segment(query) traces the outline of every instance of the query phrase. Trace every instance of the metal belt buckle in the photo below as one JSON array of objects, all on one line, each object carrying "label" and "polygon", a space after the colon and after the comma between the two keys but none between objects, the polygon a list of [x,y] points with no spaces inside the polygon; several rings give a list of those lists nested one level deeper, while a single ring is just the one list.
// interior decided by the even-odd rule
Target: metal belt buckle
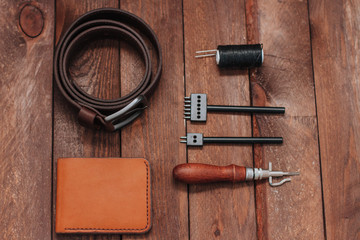
[{"label": "metal belt buckle", "polygon": [[134,120],[143,112],[144,108],[137,108],[139,104],[140,104],[147,101],[146,100],[145,96],[141,95],[140,95],[132,101],[126,106],[118,111],[104,118],[105,122],[109,123],[113,123],[120,119],[121,119],[133,112],[130,116],[113,125],[114,129],[114,131],[118,130],[123,127],[130,123]]}]

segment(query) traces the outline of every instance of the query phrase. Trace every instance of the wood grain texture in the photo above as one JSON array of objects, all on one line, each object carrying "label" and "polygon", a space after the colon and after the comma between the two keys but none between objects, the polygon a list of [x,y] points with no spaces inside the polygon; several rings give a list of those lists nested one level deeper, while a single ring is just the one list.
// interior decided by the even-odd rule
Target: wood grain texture
[{"label": "wood grain texture", "polygon": [[21,10],[19,14],[19,25],[22,31],[29,37],[34,38],[40,35],[43,29],[44,25],[44,17],[41,10],[35,6],[30,4],[25,4],[25,5]]},{"label": "wood grain texture", "polygon": [[[287,1],[265,0],[202,1],[140,0],[92,0],[20,1],[0,0],[0,73],[1,143],[0,152],[0,239],[112,240],[137,238],[146,239],[359,239],[360,225],[359,207],[360,197],[359,130],[360,108],[359,59],[360,7],[358,1],[346,0],[292,0]],[[164,69],[162,78],[144,114],[120,133],[108,133],[82,128],[77,121],[77,112],[66,102],[52,82],[52,62],[54,43],[74,20],[85,12],[100,7],[120,7],[136,14],[148,22],[158,35],[163,49]],[[56,186],[56,160],[60,157],[120,157],[147,157],[152,169],[153,229],[146,235],[82,235],[54,233]],[[71,77],[88,93],[106,99],[114,98],[127,93],[137,85],[143,73],[144,64],[138,54],[126,44],[115,40],[92,41],[77,54],[70,67]],[[256,167],[267,168],[270,160],[275,170],[301,171],[301,175],[279,188],[271,188],[266,181],[255,183],[223,183],[187,186],[173,180],[172,170],[177,164],[189,162],[222,165],[234,164],[252,167],[254,159]],[[237,114],[209,113],[207,124],[185,123],[183,119],[183,97],[192,93],[208,93],[208,104],[227,105],[283,106],[287,109],[285,116]],[[214,58],[194,59],[196,50],[214,49],[220,44],[260,43],[264,43],[265,61],[262,67],[251,71],[231,70],[219,70]],[[226,145],[208,145],[187,150],[177,139],[187,131],[213,136],[283,136],[283,146],[272,145],[252,146]]]},{"label": "wood grain texture", "polygon": [[[53,199],[56,199],[56,169],[57,159],[61,157],[120,157],[120,139],[119,132],[109,133],[102,131],[97,131],[80,126],[77,120],[77,111],[68,103],[55,85],[54,90],[54,121],[53,172]],[[74,59],[70,67],[70,73],[72,78],[88,93],[101,98],[106,99],[119,97],[120,93],[119,66],[119,42],[115,40],[103,40],[90,42]],[[94,1],[58,0],[56,3],[56,36],[57,42],[63,32],[68,28],[73,21],[83,14],[93,9],[104,7],[119,7],[118,1]],[[57,234],[53,233],[53,239],[120,239],[121,235],[79,235]],[[53,213],[54,220],[56,212],[54,200]]]},{"label": "wood grain texture", "polygon": [[[25,239],[51,239],[51,164],[52,130],[52,72],[48,64],[52,62],[54,18],[53,14],[54,8],[53,1],[43,1],[31,2],[32,6],[42,13],[40,18],[33,19],[32,24],[38,25],[40,20],[44,25],[42,32],[38,37],[30,38],[24,33],[19,25],[19,18],[20,12],[24,5],[23,1],[0,1],[0,10],[1,14],[0,25],[0,70],[1,74],[0,83],[0,106],[2,110],[0,117],[1,126],[0,139],[0,239],[12,240]],[[23,22],[24,29],[29,29],[28,22]]]},{"label": "wood grain texture", "polygon": [[[245,13],[244,1],[229,1],[225,3],[220,1],[200,1],[184,0],[184,23],[186,95],[188,96],[192,93],[207,93],[208,105],[250,105],[248,72],[240,70],[219,70],[215,62],[215,58],[194,59],[195,51],[199,50],[216,49],[217,45],[236,44],[246,43]],[[254,194],[254,188],[253,183],[242,183],[238,184],[226,183],[219,183],[206,185],[193,185],[189,186],[190,232],[190,239],[240,239],[256,239],[256,230]],[[220,165],[234,164],[252,167],[252,147],[248,145],[212,145],[199,148],[188,149],[188,163],[202,163]],[[206,124],[187,123],[187,132],[202,133],[206,136],[251,136],[251,120],[249,114],[226,114],[208,113]]]},{"label": "wood grain texture", "polygon": [[[183,59],[183,39],[181,1],[167,1],[151,0],[130,1],[121,0],[120,8],[134,13],[148,23],[158,36],[163,52],[163,73],[159,84],[153,95],[149,99],[149,105],[144,114],[131,125],[123,129],[121,134],[122,144],[121,152],[123,157],[145,157],[150,163],[151,168],[152,184],[153,224],[149,233],[144,235],[124,235],[122,239],[188,239],[188,223],[187,190],[186,185],[175,183],[172,177],[172,169],[178,164],[186,161],[186,153],[185,146],[179,144],[178,137],[184,134],[185,128],[182,117],[183,109],[184,83],[183,74],[184,70]],[[142,74],[142,61],[125,61],[134,57],[125,49],[121,47],[121,89],[123,94],[134,88]]]},{"label": "wood grain texture", "polygon": [[310,0],[309,5],[311,29],[314,73],[316,90],[320,145],[326,231],[327,239],[360,239],[360,150],[359,146],[360,142],[360,88],[359,79],[360,71],[359,67],[360,47],[359,43],[360,33],[360,1],[314,1]]},{"label": "wood grain texture", "polygon": [[238,166],[233,164],[225,166],[220,166],[208,164],[198,163],[187,163],[185,164],[181,164],[176,166],[173,171],[173,175],[176,180],[186,183],[193,184],[201,183],[224,182],[222,181],[229,182],[240,182],[245,181],[246,177],[246,167],[242,166]]},{"label": "wood grain texture", "polygon": [[253,136],[271,136],[278,135],[284,137],[284,144],[280,146],[254,146],[254,159],[256,167],[268,168],[268,162],[272,161],[274,170],[299,171],[301,175],[297,177],[293,177],[291,182],[277,188],[270,187],[267,182],[256,184],[256,208],[259,239],[324,239],[320,172],[316,113],[310,42],[307,1],[300,1],[250,0],[246,2],[248,43],[263,43],[264,47],[265,59],[262,67],[251,72],[251,91],[253,104],[257,106],[286,106],[286,115],[282,116],[255,115],[253,119]]}]

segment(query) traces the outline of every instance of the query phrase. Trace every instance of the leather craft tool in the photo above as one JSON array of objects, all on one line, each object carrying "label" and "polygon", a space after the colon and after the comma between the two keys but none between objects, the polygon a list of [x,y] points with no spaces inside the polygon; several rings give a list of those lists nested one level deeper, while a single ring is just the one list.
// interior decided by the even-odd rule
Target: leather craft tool
[{"label": "leather craft tool", "polygon": [[276,183],[273,182],[273,177],[277,177],[299,175],[299,172],[293,172],[273,171],[271,162],[269,162],[269,170],[264,170],[260,168],[254,168],[239,166],[233,164],[226,166],[219,166],[206,164],[196,163],[190,163],[177,165],[173,170],[173,177],[177,180],[186,183],[190,184],[203,183],[222,182],[226,181],[233,182],[238,182],[258,180],[268,178],[270,186],[274,187],[279,186],[292,180],[290,178],[286,178]]},{"label": "leather craft tool", "polygon": [[[159,82],[162,70],[162,57],[160,44],[156,35],[147,23],[138,17],[131,13],[119,9],[107,8],[102,8],[91,11],[83,15],[72,24],[60,40],[57,46],[54,57],[54,75],[56,83],[62,94],[73,106],[79,110],[78,119],[81,125],[91,128],[99,129],[101,128],[110,131],[118,130],[131,122],[141,114],[146,106],[146,97],[149,97]],[[133,91],[126,95],[117,99],[109,100],[105,100],[94,97],[88,94],[70,78],[68,69],[71,56],[83,45],[92,40],[99,39],[123,39],[138,51],[144,60],[145,68],[145,73],[140,83]],[[149,48],[153,49],[156,54],[156,58],[152,60]],[[156,70],[155,74],[151,73],[154,68],[153,62],[156,62]]]},{"label": "leather craft tool", "polygon": [[285,114],[285,107],[264,107],[242,106],[227,106],[211,105],[207,105],[207,94],[191,94],[190,97],[185,97],[185,107],[184,118],[192,121],[203,122],[207,121],[207,112],[240,112],[253,113],[276,114]]},{"label": "leather craft tool", "polygon": [[196,54],[201,54],[195,56],[195,58],[210,57],[215,56],[216,62],[219,67],[231,67],[244,68],[259,67],[263,64],[264,56],[262,44],[254,44],[252,45],[218,45],[217,49],[209,50],[197,51]]},{"label": "leather craft tool", "polygon": [[280,144],[284,141],[282,137],[203,137],[203,134],[199,133],[187,133],[187,136],[180,137],[180,139],[185,139],[180,141],[182,143],[186,143],[188,147],[189,146],[203,146],[203,144],[208,143],[212,143],[233,144]]}]

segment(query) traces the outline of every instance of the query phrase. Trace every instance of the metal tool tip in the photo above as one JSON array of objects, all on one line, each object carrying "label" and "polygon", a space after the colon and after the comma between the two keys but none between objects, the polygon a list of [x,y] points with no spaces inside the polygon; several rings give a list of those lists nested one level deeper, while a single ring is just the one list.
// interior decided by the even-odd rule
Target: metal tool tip
[{"label": "metal tool tip", "polygon": [[216,49],[212,49],[210,50],[202,50],[196,51],[196,53],[200,53],[209,52],[215,52],[218,50]]},{"label": "metal tool tip", "polygon": [[180,139],[187,139],[187,137],[185,136],[181,136]]},{"label": "metal tool tip", "polygon": [[180,143],[187,143],[187,141],[180,141]]},{"label": "metal tool tip", "polygon": [[200,55],[196,55],[195,58],[199,58],[206,57],[216,56],[216,53],[212,53],[214,54],[206,54]]},{"label": "metal tool tip", "polygon": [[300,172],[286,172],[288,173],[285,175],[290,176],[300,175]]}]

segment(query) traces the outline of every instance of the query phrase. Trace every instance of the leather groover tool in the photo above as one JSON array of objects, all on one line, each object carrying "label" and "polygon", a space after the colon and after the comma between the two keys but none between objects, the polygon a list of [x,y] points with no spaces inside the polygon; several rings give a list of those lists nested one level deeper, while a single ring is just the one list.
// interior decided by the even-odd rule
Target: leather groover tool
[{"label": "leather groover tool", "polygon": [[268,178],[270,186],[274,187],[279,186],[292,180],[290,178],[286,178],[280,181],[281,182],[274,183],[272,178],[277,177],[299,175],[299,172],[294,172],[272,171],[272,162],[269,162],[269,170],[264,170],[260,168],[253,168],[249,167],[239,166],[233,164],[226,166],[219,166],[206,164],[196,163],[189,163],[177,165],[173,170],[173,175],[176,180],[186,183],[191,184],[201,183],[224,182],[222,181],[238,182],[258,180]]},{"label": "leather groover tool", "polygon": [[[131,13],[119,9],[103,8],[91,11],[83,15],[73,23],[61,38],[57,46],[54,57],[54,75],[56,83],[62,94],[73,106],[79,110],[78,119],[81,125],[91,128],[98,129],[104,129],[108,131],[114,131],[119,129],[130,123],[140,115],[146,107],[146,100],[155,88],[160,79],[162,70],[162,57],[160,44],[157,37],[148,24],[138,17]],[[69,64],[72,55],[78,51],[79,47],[94,39],[100,39],[114,39],[124,40],[137,50],[143,59],[145,66],[145,73],[139,85],[128,94],[117,99],[109,100],[105,100],[97,98],[88,94],[77,85],[70,77],[68,72]],[[156,52],[156,57],[152,59],[149,48]],[[155,74],[152,74],[153,64],[156,61]]]}]

